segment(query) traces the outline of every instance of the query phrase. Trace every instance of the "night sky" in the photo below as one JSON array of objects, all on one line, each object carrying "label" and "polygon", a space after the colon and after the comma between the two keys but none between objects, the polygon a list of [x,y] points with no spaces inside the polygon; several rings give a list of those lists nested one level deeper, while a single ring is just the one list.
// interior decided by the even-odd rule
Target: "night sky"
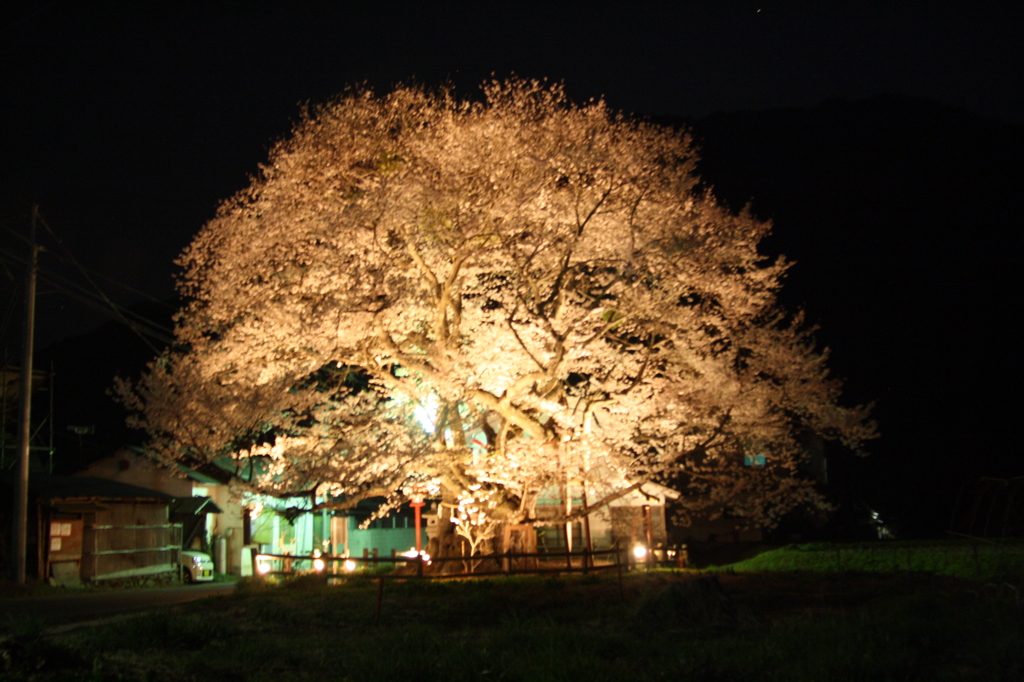
[{"label": "night sky", "polygon": [[[666,120],[691,122],[706,133],[711,154],[716,121],[739,112],[813,110],[824,102],[866,100],[887,93],[963,113],[981,129],[993,127],[1018,135],[1024,120],[1024,14],[1019,3],[853,2],[768,2],[644,3],[645,9],[583,9],[522,3],[137,3],[87,3],[64,1],[19,4],[4,11],[0,27],[3,178],[0,187],[1,246],[9,253],[19,248],[10,231],[25,232],[30,204],[37,202],[62,245],[49,241],[42,265],[74,277],[68,254],[84,266],[135,289],[132,293],[104,283],[109,296],[124,302],[173,294],[173,260],[224,198],[245,186],[273,139],[286,135],[303,102],[322,102],[351,84],[366,83],[380,91],[397,82],[451,83],[467,94],[492,73],[563,80],[575,100],[604,96],[613,108]],[[871,317],[870,305],[855,322],[846,308],[816,290],[813,274],[832,267],[823,259],[841,249],[849,234],[838,234],[812,248],[787,231],[785,201],[757,203],[758,179],[733,178],[725,167],[714,180],[731,200],[752,200],[761,217],[775,219],[781,245],[808,265],[794,272],[798,303],[812,305],[810,318],[842,328],[844,335],[827,338],[843,371],[865,366],[865,342],[849,333]],[[91,330],[101,321],[92,309],[43,286],[39,312],[41,345]],[[17,267],[5,256],[0,345],[18,353]],[[883,429],[895,434],[893,443],[920,441],[921,414],[901,420],[890,406]],[[1013,447],[1005,403],[988,427],[984,448]],[[873,375],[852,382],[857,399],[885,399],[886,382]],[[963,376],[952,390],[977,392],[978,376]],[[956,190],[936,187],[936,199],[956,201]],[[919,278],[926,268],[906,268],[906,278]],[[1005,312],[1020,308],[1012,290]],[[720,160],[730,158],[728,144],[721,144]],[[925,248],[920,258],[944,258]],[[1019,220],[1000,229],[1019,232]]]}]

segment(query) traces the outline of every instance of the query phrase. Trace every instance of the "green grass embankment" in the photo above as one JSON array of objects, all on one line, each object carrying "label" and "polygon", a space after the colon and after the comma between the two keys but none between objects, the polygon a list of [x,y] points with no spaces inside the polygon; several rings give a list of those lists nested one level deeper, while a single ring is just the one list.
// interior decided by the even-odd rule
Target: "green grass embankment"
[{"label": "green grass embankment", "polygon": [[904,572],[923,573],[982,581],[1021,576],[1024,572],[1024,542],[993,543],[953,541],[880,541],[860,543],[814,543],[788,546],[767,551],[745,560],[721,568],[736,572],[807,572],[824,574],[851,572],[892,574]]}]

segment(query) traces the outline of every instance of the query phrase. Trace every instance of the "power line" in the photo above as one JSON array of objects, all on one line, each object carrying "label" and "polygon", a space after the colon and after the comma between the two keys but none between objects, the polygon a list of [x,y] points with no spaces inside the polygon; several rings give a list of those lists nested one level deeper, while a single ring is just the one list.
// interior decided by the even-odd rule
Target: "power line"
[{"label": "power line", "polygon": [[119,321],[123,322],[139,336],[153,352],[158,355],[162,352],[144,337],[148,337],[169,345],[174,343],[174,338],[153,328],[140,325],[115,314],[106,306],[94,300],[72,291],[56,286],[54,288],[72,299],[106,313]]},{"label": "power line", "polygon": [[[75,266],[81,270],[94,276],[102,279],[118,287],[126,292],[140,296],[169,309],[173,310],[174,306],[170,305],[165,301],[154,296],[146,292],[136,289],[117,280],[105,274],[83,266],[75,262]],[[25,237],[9,227],[2,228],[12,236],[21,241],[27,245],[28,241]],[[62,263],[69,264],[69,260],[52,251],[46,251],[47,254]],[[68,251],[60,239],[55,236],[55,238],[63,250]]]},{"label": "power line", "polygon": [[[63,275],[49,269],[41,269],[42,278],[54,288],[64,293],[69,289],[73,289],[78,295],[93,299],[97,299],[103,302],[104,307],[114,307],[118,313],[136,318],[140,322],[151,326],[156,329],[161,330],[169,334],[173,333],[171,329],[147,318],[125,306],[115,303],[109,302],[109,300],[95,294],[91,291]],[[23,255],[0,247],[0,262],[6,263],[3,258],[19,265],[25,265],[26,261]]]},{"label": "power line", "polygon": [[[102,297],[98,296],[85,287],[75,282],[71,279],[56,271],[47,269],[45,272],[47,276],[52,282],[61,284],[62,286],[74,288],[78,290],[85,295],[92,296],[102,299]],[[24,265],[26,261],[23,255],[17,252],[0,247],[0,256],[6,257],[10,261],[19,265]],[[114,306],[124,307],[115,303]],[[6,261],[1,261],[6,265]]]},{"label": "power line", "polygon": [[[137,334],[142,334],[158,341],[169,345],[174,343],[173,331],[127,308],[122,307],[115,304],[111,305],[73,282],[64,281],[58,276],[41,270],[39,276],[42,283],[46,284],[48,288],[99,311],[104,314],[125,324]],[[0,250],[0,258],[7,258],[22,263],[17,257],[12,258],[12,254]],[[146,344],[156,353],[161,352],[146,340]]]},{"label": "power line", "polygon": [[[63,244],[49,225],[39,216],[39,220],[64,252],[67,258],[61,258],[59,254],[48,252],[61,262],[70,263],[81,273],[94,291],[89,290],[63,276],[50,271],[39,272],[40,277],[49,287],[77,301],[98,309],[125,324],[158,356],[161,352],[147,337],[153,338],[163,343],[169,344],[173,343],[173,332],[165,327],[113,302],[96,283],[85,269]],[[24,256],[0,247],[0,260],[13,261],[23,266],[28,263]],[[6,231],[23,242],[25,237],[6,227]],[[137,292],[163,305],[167,305],[142,292]],[[116,283],[127,291],[132,288]]]}]

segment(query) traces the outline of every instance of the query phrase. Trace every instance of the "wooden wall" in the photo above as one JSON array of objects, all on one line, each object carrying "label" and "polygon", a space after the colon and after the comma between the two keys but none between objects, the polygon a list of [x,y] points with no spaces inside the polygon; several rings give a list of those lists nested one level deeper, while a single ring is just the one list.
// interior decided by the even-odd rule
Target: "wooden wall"
[{"label": "wooden wall", "polygon": [[166,502],[104,502],[105,509],[86,515],[82,563],[82,578],[90,580],[130,577],[176,569],[181,545],[181,526],[168,523],[168,506]]}]

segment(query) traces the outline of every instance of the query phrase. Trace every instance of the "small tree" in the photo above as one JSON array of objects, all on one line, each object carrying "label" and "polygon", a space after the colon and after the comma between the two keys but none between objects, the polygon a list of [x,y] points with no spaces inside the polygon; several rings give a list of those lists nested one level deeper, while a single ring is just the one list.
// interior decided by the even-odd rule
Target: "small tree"
[{"label": "small tree", "polygon": [[461,491],[458,497],[458,504],[452,509],[451,520],[454,525],[456,534],[465,540],[463,555],[468,551],[468,559],[463,562],[465,572],[474,572],[481,561],[472,559],[479,554],[490,540],[494,538],[500,525],[494,512],[500,498],[493,489],[486,489],[479,485],[475,485],[472,490]]},{"label": "small tree", "polygon": [[496,521],[530,521],[538,492],[563,481],[660,480],[684,489],[691,508],[716,506],[769,525],[798,503],[817,500],[812,485],[798,474],[801,434],[812,432],[855,447],[874,434],[864,409],[839,406],[839,383],[832,379],[801,318],[782,311],[775,298],[788,263],[763,258],[756,249],[770,225],[725,209],[697,182],[693,144],[685,134],[615,114],[600,101],[574,106],[558,86],[512,80],[487,84],[479,104],[404,86],[381,98],[359,90],[304,115],[290,137],[278,143],[250,186],[225,202],[181,257],[180,291],[189,302],[177,318],[177,345],[156,361],[138,384],[121,388],[156,450],[169,460],[232,461],[239,481],[260,493],[313,496],[317,504],[347,504],[380,494],[396,505],[411,482],[428,480],[439,486],[447,509],[457,508],[463,492],[485,487],[495,496],[487,514]]}]

